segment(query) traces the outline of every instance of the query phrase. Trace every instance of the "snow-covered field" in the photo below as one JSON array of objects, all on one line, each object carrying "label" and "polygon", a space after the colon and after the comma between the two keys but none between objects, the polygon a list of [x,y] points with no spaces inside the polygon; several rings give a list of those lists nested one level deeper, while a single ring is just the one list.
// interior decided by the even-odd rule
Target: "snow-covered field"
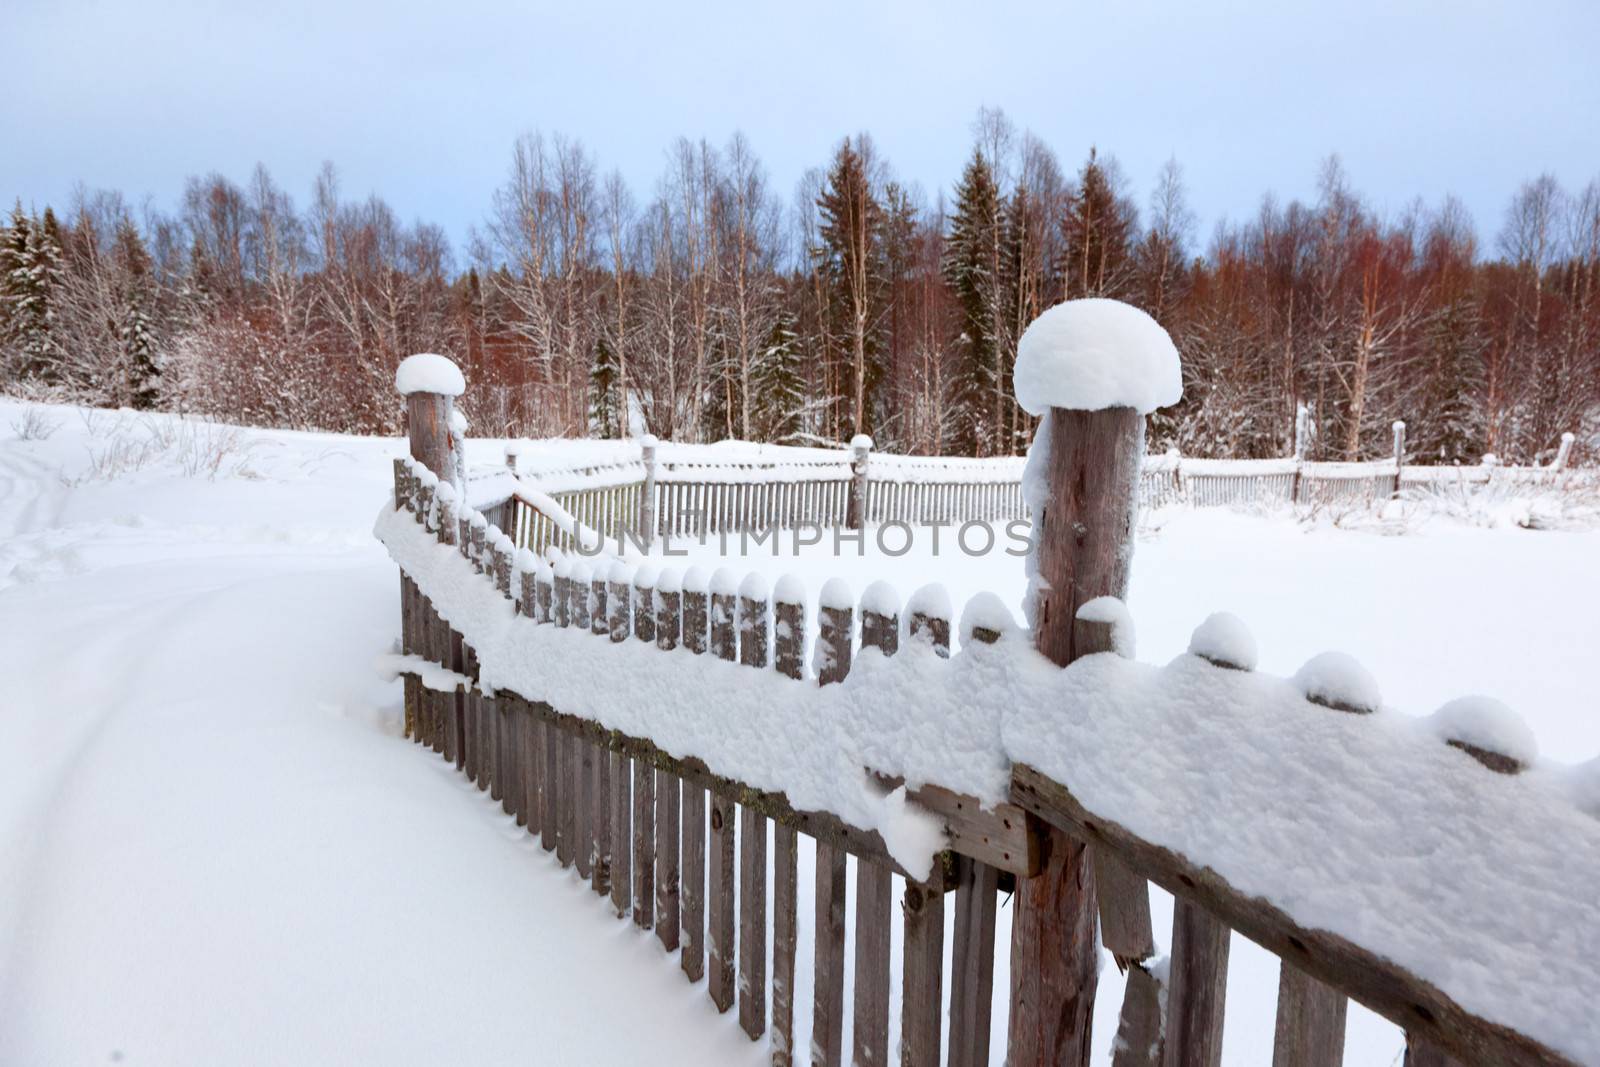
[{"label": "snow-covered field", "polygon": [[[664,958],[655,940],[620,922],[469,784],[400,737],[400,687],[372,669],[397,634],[396,571],[370,532],[401,442],[263,431],[0,401],[0,714],[8,739],[0,763],[0,1063],[500,1062],[519,1054],[553,1062],[765,1063],[766,1057]],[[1583,664],[1600,637],[1600,531],[1536,532],[1416,520],[1399,536],[1216,511],[1173,511],[1149,517],[1138,548],[1131,597],[1142,660],[1169,660],[1209,612],[1230,609],[1252,625],[1265,669],[1285,674],[1328,647],[1351,652],[1376,674],[1386,702],[1419,714],[1465,692],[1503,697],[1531,723],[1547,756],[1574,762],[1600,752],[1600,719]],[[945,582],[959,606],[981,588],[1021,599],[1022,561],[1005,553],[928,555],[925,544],[905,557],[820,553],[774,560],[764,547],[747,560],[774,575],[796,570],[815,594],[824,576],[844,575],[857,589],[885,577],[906,594],[927,581]],[[1237,938],[1230,972],[1225,1061],[1258,1065],[1270,1056],[1277,964]],[[1388,1023],[1353,1008],[1346,1062],[1395,1063],[1401,1042]],[[796,1039],[809,1041],[810,883],[802,869]],[[1106,961],[1095,1040],[1103,1057],[1114,1030],[1121,980]],[[1171,908],[1157,900],[1158,940]],[[995,981],[1004,999],[1004,951]]]}]

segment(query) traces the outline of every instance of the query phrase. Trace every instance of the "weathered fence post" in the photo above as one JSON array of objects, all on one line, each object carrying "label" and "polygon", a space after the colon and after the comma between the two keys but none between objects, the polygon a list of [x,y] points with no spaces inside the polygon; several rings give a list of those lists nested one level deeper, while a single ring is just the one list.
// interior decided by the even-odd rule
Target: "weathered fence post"
[{"label": "weathered fence post", "polygon": [[1393,439],[1393,453],[1395,465],[1395,472],[1393,484],[1392,497],[1396,498],[1400,495],[1402,474],[1405,456],[1406,426],[1404,420],[1395,420],[1392,425]]},{"label": "weathered fence post", "polygon": [[[856,902],[854,980],[854,1008],[852,1020],[853,1064],[879,1065],[887,1063],[890,1000],[891,924],[893,873],[887,866],[858,857],[856,871]],[[886,657],[899,652],[899,596],[888,582],[878,581],[868,586],[861,599],[861,649],[876,648]]]},{"label": "weathered fence post", "polygon": [[396,389],[407,400],[407,427],[411,456],[444,481],[455,483],[455,465],[451,426],[455,398],[465,391],[464,379],[455,364],[445,357],[433,354],[417,354],[402,361],[396,373]]},{"label": "weathered fence post", "polygon": [[[1042,654],[1063,667],[1091,649],[1078,647],[1076,617],[1083,603],[1101,596],[1126,598],[1147,412],[1181,397],[1181,369],[1166,331],[1138,310],[1099,301],[1060,304],[1031,325],[1019,345],[1016,378],[1019,403],[1031,413],[1044,415],[1029,460],[1034,480],[1029,503],[1035,518],[1030,589],[1034,643]],[[1009,1063],[1088,1064],[1098,962],[1097,905],[1093,864],[1085,844],[1053,827],[1047,830],[1040,875],[1019,881],[1014,906],[1010,967]],[[1109,354],[1080,338],[1099,336],[1102,319],[1112,318],[1130,352],[1117,351],[1115,358],[1141,368],[1110,392],[1082,387],[1080,362],[1092,378]],[[1081,402],[1091,411],[1060,406]]]},{"label": "weathered fence post", "polygon": [[1305,404],[1297,404],[1296,409],[1294,448],[1295,469],[1293,476],[1291,492],[1291,503],[1298,504],[1301,498],[1302,478],[1302,468],[1305,461],[1309,444],[1309,412]]},{"label": "weathered fence post", "polygon": [[1575,440],[1575,436],[1571,431],[1562,433],[1557,454],[1553,462],[1552,469],[1558,471],[1565,469]]},{"label": "weathered fence post", "polygon": [[[845,948],[847,875],[846,852],[820,840],[816,844],[814,905],[815,921],[813,1028],[813,1063],[831,1067],[843,1064],[842,1037],[844,1025]],[[854,598],[848,584],[836,577],[825,584],[819,596],[819,633],[814,660],[819,687],[842,681],[851,671],[854,633]]]},{"label": "weathered fence post", "polygon": [[858,434],[850,441],[852,479],[847,507],[847,526],[851,529],[862,529],[866,517],[868,468],[870,452],[873,446],[873,439],[865,434]]},{"label": "weathered fence post", "polygon": [[639,530],[635,531],[640,537],[647,551],[652,545],[656,534],[657,522],[657,450],[658,442],[654,435],[647,434],[640,437],[641,453],[644,470],[638,514]]}]

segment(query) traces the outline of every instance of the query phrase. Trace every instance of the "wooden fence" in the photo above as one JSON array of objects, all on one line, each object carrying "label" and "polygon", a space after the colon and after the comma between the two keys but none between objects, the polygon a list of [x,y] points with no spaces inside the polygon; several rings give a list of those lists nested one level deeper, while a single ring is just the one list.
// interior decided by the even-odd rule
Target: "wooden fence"
[{"label": "wooden fence", "polygon": [[[531,471],[519,472],[516,449],[507,450],[507,469],[524,483],[543,490],[549,501],[537,502],[514,481],[501,489],[510,511],[502,524],[518,546],[538,550],[571,545],[557,511],[613,540],[627,531],[644,545],[659,537],[700,537],[725,532],[902,523],[913,526],[974,521],[1000,524],[1029,518],[1022,491],[1023,460],[1017,457],[973,458],[904,456],[873,452],[864,437],[846,451],[776,446],[673,446],[647,439],[630,454],[622,441],[603,459],[569,467],[530,463]],[[1405,455],[1404,428],[1396,428],[1395,459],[1358,463],[1316,462],[1302,459],[1216,460],[1185,458],[1174,452],[1143,457],[1136,483],[1141,509],[1185,504],[1198,507],[1307,508],[1338,512],[1371,509],[1392,498],[1467,495],[1495,486],[1525,489],[1596,485],[1592,472],[1566,469],[1571,434],[1551,467],[1504,467],[1489,457],[1478,466],[1430,466],[1398,462]]]},{"label": "wooden fence", "polygon": [[[1303,926],[1273,903],[1240,891],[1215,870],[1122,827],[1113,812],[1091,811],[1062,783],[1021,762],[1012,768],[1010,802],[986,809],[970,796],[932,784],[910,791],[909,802],[940,820],[949,838],[930,875],[903,870],[880,835],[827,811],[797,809],[784,794],[754,787],[697,758],[507,690],[485,690],[469,629],[441,618],[431,588],[401,569],[401,623],[404,652],[450,672],[445,683],[419,669],[406,673],[406,733],[457,766],[623,917],[654,934],[721,1011],[733,1011],[752,1040],[770,1034],[773,1063],[857,1064],[989,1064],[998,893],[1014,893],[1006,1061],[1014,1065],[1087,1062],[1099,946],[1129,973],[1113,1064],[1214,1066],[1220,1059],[1230,929],[1241,932],[1282,958],[1274,1065],[1332,1065],[1342,1062],[1346,1000],[1352,996],[1407,1031],[1410,1064],[1574,1063],[1534,1037],[1466,1010],[1430,983],[1385,958],[1384,948]],[[448,426],[449,397],[414,396],[444,409],[444,418],[413,418],[412,460],[395,462],[395,506],[459,555],[533,626],[588,632],[594,641],[712,657],[820,689],[845,680],[859,648],[900,655],[901,613],[880,601],[821,604],[817,653],[807,665],[805,604],[789,592],[693,582],[661,584],[651,569],[568,557],[519,567],[514,537],[492,525],[450,485],[435,427]],[[1091,598],[1126,592],[1129,499],[1141,480],[1142,418],[1126,408],[1103,412],[1052,411],[1051,493],[1039,536],[1040,595],[1032,641],[1057,665],[1116,648],[1114,627],[1077,611]],[[800,834],[816,839],[812,1044],[793,1047]],[[889,1049],[893,876],[906,878],[902,910],[900,1048]],[[1167,977],[1155,969],[1148,879],[1176,899]],[[903,632],[948,654],[953,619],[919,602]],[[825,480],[784,480],[796,496],[743,494],[751,508],[783,514]],[[977,624],[961,638],[968,648],[997,640],[1000,634]],[[946,909],[954,911],[953,966],[943,965]],[[845,914],[847,856],[855,858],[854,915]],[[719,522],[748,521],[735,492]],[[603,527],[606,514],[576,506],[585,521]],[[1486,768],[1519,771],[1477,750]],[[853,973],[853,1003],[845,1005],[846,969]],[[853,930],[854,958],[845,958],[847,924]]]}]

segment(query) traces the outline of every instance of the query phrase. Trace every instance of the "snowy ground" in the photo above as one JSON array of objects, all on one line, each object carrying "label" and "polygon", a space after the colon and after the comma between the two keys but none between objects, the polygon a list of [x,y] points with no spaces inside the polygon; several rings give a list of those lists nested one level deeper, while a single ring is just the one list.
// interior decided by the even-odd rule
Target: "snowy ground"
[{"label": "snowy ground", "polygon": [[[0,1064],[501,1061],[518,1052],[561,1062],[765,1063],[766,1057],[665,959],[654,940],[619,922],[473,788],[399,737],[399,684],[380,681],[370,665],[396,635],[396,572],[369,532],[400,442],[227,429],[112,413],[35,409],[0,401],[0,712],[12,742],[0,751]],[[1353,653],[1377,675],[1387,702],[1420,714],[1463,692],[1503,697],[1532,723],[1546,755],[1573,762],[1600,752],[1600,726],[1580,656],[1597,645],[1600,533],[1480,529],[1437,520],[1395,537],[1215,511],[1158,515],[1139,543],[1132,596],[1142,659],[1164,661],[1184,649],[1191,628],[1214,609],[1233,610],[1253,626],[1266,669],[1286,674],[1329,646]],[[857,589],[887,577],[906,595],[927,580],[946,582],[958,605],[980,588],[1020,597],[1021,562],[1005,554],[820,558],[814,549],[803,560],[761,558],[770,573],[845,574]],[[1230,976],[1225,1061],[1246,1066],[1269,1058],[1276,982],[1275,961],[1238,940]],[[1400,1040],[1385,1022],[1353,1009],[1346,1062],[1394,1063]],[[802,870],[797,1040],[809,1040],[810,876]],[[1121,985],[1106,967],[1095,1045],[1108,1049]],[[601,1008],[626,1004],[632,1025],[609,1025]]]}]

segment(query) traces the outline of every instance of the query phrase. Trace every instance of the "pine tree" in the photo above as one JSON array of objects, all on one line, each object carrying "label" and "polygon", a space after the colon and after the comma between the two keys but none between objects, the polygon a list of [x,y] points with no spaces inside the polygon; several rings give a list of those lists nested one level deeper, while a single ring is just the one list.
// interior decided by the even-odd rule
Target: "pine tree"
[{"label": "pine tree", "polygon": [[601,438],[621,437],[623,412],[621,399],[618,395],[618,365],[615,353],[605,338],[601,337],[596,342],[590,373],[590,406],[589,415],[592,434]]},{"label": "pine tree", "polygon": [[882,235],[883,209],[873,187],[869,142],[863,137],[841,143],[818,203],[822,264],[832,295],[828,306],[835,319],[828,327],[840,338],[849,364],[844,368],[833,404],[835,414],[831,428],[835,436],[846,437],[855,433],[871,433],[877,411],[878,389],[886,375],[882,318],[887,297]]},{"label": "pine tree", "polygon": [[127,392],[130,406],[138,410],[148,410],[157,406],[159,370],[157,359],[157,343],[153,332],[154,290],[151,274],[151,262],[142,237],[132,221],[124,217],[116,230],[114,253],[121,281],[121,317],[119,335],[127,378]]},{"label": "pine tree", "polygon": [[1062,267],[1067,298],[1092,297],[1119,297],[1127,295],[1132,276],[1135,209],[1118,193],[1115,163],[1101,163],[1092,147],[1089,157],[1079,174],[1078,183],[1062,222],[1062,234],[1065,244]]},{"label": "pine tree", "polygon": [[23,211],[19,200],[15,204],[9,225],[0,231],[0,355],[18,346],[23,321],[20,306],[27,287],[27,253],[30,236],[30,220]]},{"label": "pine tree", "polygon": [[787,443],[803,431],[803,418],[806,401],[806,383],[802,349],[799,339],[799,321],[792,312],[785,310],[777,317],[761,349],[753,371],[753,421],[762,440],[777,443]]},{"label": "pine tree", "polygon": [[959,306],[961,369],[959,392],[962,414],[957,444],[961,449],[978,455],[994,451],[1003,421],[992,409],[990,401],[1003,381],[1002,359],[995,314],[999,304],[997,247],[1001,238],[1001,207],[999,190],[989,163],[976,148],[956,190],[956,206],[941,268]]},{"label": "pine tree", "polygon": [[20,356],[20,376],[53,384],[60,380],[59,353],[53,334],[55,315],[54,303],[60,285],[62,256],[59,226],[52,211],[47,208],[42,221],[30,219],[23,214],[19,204],[13,213],[12,238],[6,257],[9,268],[6,275],[5,298],[7,303],[11,346]]}]

